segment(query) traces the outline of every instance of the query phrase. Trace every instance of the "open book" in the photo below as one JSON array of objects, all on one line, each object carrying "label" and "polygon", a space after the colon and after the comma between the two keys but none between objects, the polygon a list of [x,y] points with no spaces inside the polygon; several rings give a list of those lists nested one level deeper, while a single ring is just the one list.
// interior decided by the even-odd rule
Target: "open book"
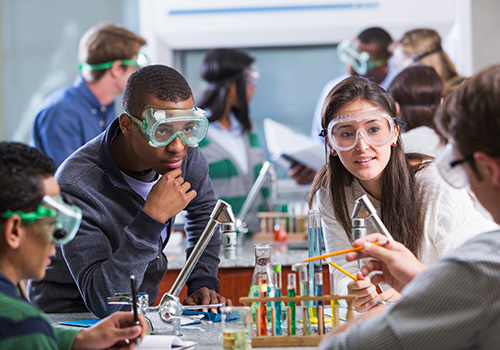
[{"label": "open book", "polygon": [[172,349],[176,350],[189,349],[193,349],[197,343],[190,341],[181,340],[179,337],[172,335],[146,335],[141,344],[136,348],[146,350],[161,349]]},{"label": "open book", "polygon": [[295,131],[286,126],[271,119],[267,118],[263,121],[265,137],[268,150],[273,160],[278,162],[281,165],[286,168],[292,167],[297,163],[304,165],[317,171],[325,164],[325,147],[323,143],[304,134]]}]

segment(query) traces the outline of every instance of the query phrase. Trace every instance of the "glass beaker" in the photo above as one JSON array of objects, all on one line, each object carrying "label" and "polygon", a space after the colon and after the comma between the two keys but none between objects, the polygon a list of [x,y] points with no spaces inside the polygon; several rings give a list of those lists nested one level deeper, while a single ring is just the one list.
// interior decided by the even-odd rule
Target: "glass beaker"
[{"label": "glass beaker", "polygon": [[230,306],[230,307],[221,307],[221,328],[223,335],[223,350],[245,350],[252,349],[251,342],[251,328],[252,322],[251,307],[236,307]]},{"label": "glass beaker", "polygon": [[272,245],[269,243],[264,243],[260,244],[254,244],[255,252],[255,265],[250,289],[249,294],[250,297],[259,297],[259,282],[262,283],[262,279],[268,285],[269,290],[273,290],[273,268],[271,262]]}]

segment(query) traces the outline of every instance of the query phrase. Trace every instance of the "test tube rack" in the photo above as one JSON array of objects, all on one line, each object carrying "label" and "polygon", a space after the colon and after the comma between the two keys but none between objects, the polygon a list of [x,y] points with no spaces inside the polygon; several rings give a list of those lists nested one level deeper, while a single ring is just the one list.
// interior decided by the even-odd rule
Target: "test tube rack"
[{"label": "test tube rack", "polygon": [[[288,334],[276,335],[276,322],[275,313],[271,310],[271,335],[261,335],[259,326],[257,326],[257,334],[252,336],[252,347],[288,347],[311,346],[318,346],[325,333],[325,329],[323,307],[318,307],[318,322],[317,333],[308,335],[306,333],[306,326],[303,327],[303,334]],[[353,295],[345,295],[341,296],[335,295],[324,295],[320,296],[272,297],[257,298],[259,297],[241,297],[239,300],[243,305],[248,306],[255,302],[259,303],[278,302],[283,302],[287,303],[287,315],[288,330],[291,330],[291,318],[290,309],[288,306],[288,302],[295,302],[298,308],[299,303],[314,301],[323,301],[323,303],[335,300],[346,300],[347,306],[346,322],[354,318],[353,302],[357,297]],[[306,308],[302,307],[303,319],[305,319]],[[258,325],[258,322],[253,323]]]},{"label": "test tube rack", "polygon": [[275,223],[278,223],[283,226],[287,233],[287,241],[297,242],[300,241],[307,241],[308,232],[307,215],[282,212],[260,212],[256,214],[260,221],[261,231],[253,235],[253,240],[259,242],[272,242],[274,238]]}]

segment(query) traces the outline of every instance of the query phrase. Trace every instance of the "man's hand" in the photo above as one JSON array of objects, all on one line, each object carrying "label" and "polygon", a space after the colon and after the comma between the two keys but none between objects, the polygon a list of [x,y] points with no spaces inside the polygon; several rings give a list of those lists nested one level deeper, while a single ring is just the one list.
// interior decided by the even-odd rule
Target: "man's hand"
[{"label": "man's hand", "polygon": [[371,277],[372,284],[385,283],[390,285],[399,292],[416,276],[427,269],[403,244],[395,241],[389,241],[385,246],[378,246],[371,243],[378,241],[387,241],[387,237],[377,233],[368,235],[353,242],[353,246],[365,246],[362,250],[346,254],[346,260],[351,261],[369,257],[377,259],[368,261],[361,269],[362,276],[367,276],[374,271],[380,271],[383,273],[377,273]]},{"label": "man's hand", "polygon": [[85,349],[106,349],[110,348],[129,349],[133,349],[137,346],[136,337],[143,339],[148,329],[147,323],[143,315],[139,314],[140,325],[134,325],[134,314],[127,312],[116,312],[99,322],[95,325],[78,333],[71,347],[72,350]]},{"label": "man's hand", "polygon": [[316,171],[312,169],[301,164],[297,164],[288,170],[288,176],[297,182],[297,184],[302,185],[308,184],[312,183],[313,180],[315,175],[316,175]]},{"label": "man's hand", "polygon": [[160,222],[165,222],[176,215],[186,207],[192,199],[196,198],[197,192],[191,189],[191,185],[182,178],[182,172],[179,167],[164,174],[153,187],[148,195],[145,203],[143,209],[148,215]]},{"label": "man's hand", "polygon": [[[203,305],[220,303],[224,303],[228,306],[232,306],[232,301],[229,299],[227,299],[216,292],[205,287],[204,287],[194,292],[185,299],[183,303],[185,305]],[[209,311],[216,313],[217,309],[214,308]],[[207,312],[207,309],[203,309],[202,312]]]}]

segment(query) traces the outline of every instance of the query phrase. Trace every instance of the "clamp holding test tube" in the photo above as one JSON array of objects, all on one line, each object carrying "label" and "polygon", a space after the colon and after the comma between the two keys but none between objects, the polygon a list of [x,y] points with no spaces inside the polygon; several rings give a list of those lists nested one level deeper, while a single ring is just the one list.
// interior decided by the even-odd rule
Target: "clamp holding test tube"
[{"label": "clamp holding test tube", "polygon": [[[366,224],[364,219],[368,219],[372,224],[378,231],[386,236],[390,241],[394,241],[392,236],[378,215],[376,210],[366,194],[359,198],[355,201],[354,208],[351,217],[352,230],[353,238],[354,240],[354,234],[358,235],[362,234],[366,235]],[[361,208],[365,208],[367,215],[363,218],[358,217]],[[363,236],[359,236],[358,238]]]}]

